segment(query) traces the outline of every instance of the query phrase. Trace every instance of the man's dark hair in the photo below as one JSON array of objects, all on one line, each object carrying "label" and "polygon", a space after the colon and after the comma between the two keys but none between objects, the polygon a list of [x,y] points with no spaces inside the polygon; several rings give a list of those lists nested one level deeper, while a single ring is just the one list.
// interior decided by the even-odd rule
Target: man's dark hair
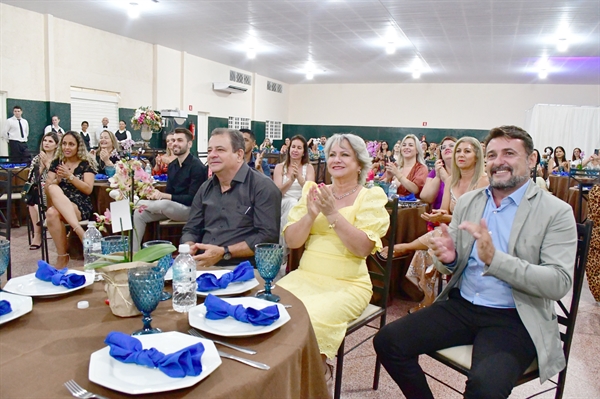
[{"label": "man's dark hair", "polygon": [[250,135],[252,140],[255,141],[256,141],[256,137],[252,130],[244,128],[238,130],[242,133],[246,133]]},{"label": "man's dark hair", "polygon": [[16,105],[14,106],[13,107],[13,111],[16,109],[18,109],[22,111],[22,110],[21,106],[17,105]]},{"label": "man's dark hair", "polygon": [[[227,134],[229,136],[233,152],[236,152],[240,150],[245,151],[245,143],[243,135],[241,130],[232,129],[224,128],[215,128],[211,133],[211,137],[221,135]],[[243,129],[246,130],[248,129]]]},{"label": "man's dark hair", "polygon": [[83,126],[84,123],[88,125],[89,127],[89,123],[88,122],[84,120],[84,121],[81,122],[81,126]]},{"label": "man's dark hair", "polygon": [[174,133],[181,133],[186,135],[186,138],[188,142],[192,141],[193,139],[193,135],[190,130],[189,130],[186,128],[176,128],[175,130],[174,128]]},{"label": "man's dark hair", "polygon": [[495,138],[504,137],[512,139],[518,139],[522,140],[526,151],[527,155],[529,155],[533,152],[534,146],[533,141],[530,135],[523,129],[519,127],[511,125],[505,125],[491,129],[484,141],[487,149],[488,144],[491,140]]}]

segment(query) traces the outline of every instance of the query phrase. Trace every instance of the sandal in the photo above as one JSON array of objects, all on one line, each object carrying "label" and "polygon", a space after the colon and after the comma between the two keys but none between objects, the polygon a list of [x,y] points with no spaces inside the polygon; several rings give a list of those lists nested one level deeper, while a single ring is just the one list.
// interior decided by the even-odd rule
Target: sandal
[{"label": "sandal", "polygon": [[29,250],[37,250],[41,248],[41,244],[39,245],[35,244],[31,244],[29,247]]}]

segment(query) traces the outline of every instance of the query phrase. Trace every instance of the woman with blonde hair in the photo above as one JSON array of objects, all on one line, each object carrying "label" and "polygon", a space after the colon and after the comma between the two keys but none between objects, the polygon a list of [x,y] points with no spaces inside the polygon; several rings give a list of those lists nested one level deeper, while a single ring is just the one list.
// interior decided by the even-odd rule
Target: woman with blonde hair
[{"label": "woman with blonde hair", "polygon": [[69,256],[67,252],[67,242],[66,229],[64,223],[68,223],[81,240],[83,240],[84,230],[78,222],[82,220],[88,220],[92,212],[92,203],[90,198],[93,188],[95,173],[95,161],[87,152],[84,141],[78,133],[73,131],[68,131],[63,136],[58,147],[56,158],[51,162],[46,183],[46,190],[49,208],[46,213],[48,230],[56,246],[58,257],[56,264],[57,268],[65,267],[69,261]]},{"label": "woman with blonde hair", "polygon": [[398,185],[397,194],[402,197],[412,194],[418,197],[427,179],[428,171],[423,155],[423,151],[417,137],[413,134],[409,134],[402,139],[401,146],[400,159],[396,159],[396,164],[389,162],[386,165],[386,181],[394,180]]},{"label": "woman with blonde hair", "polygon": [[153,167],[152,172],[153,175],[166,175],[168,171],[168,165],[177,157],[173,154],[172,149],[174,141],[174,136],[175,132],[174,130],[166,134],[166,150],[165,154],[159,155],[156,158],[155,166]]},{"label": "woman with blonde hair", "polygon": [[[484,169],[484,155],[479,141],[472,137],[463,137],[456,142],[453,154],[450,181],[445,185],[441,208],[422,215],[423,219],[435,224],[444,223],[449,224],[452,219],[452,214],[457,200],[466,192],[489,186],[489,181]],[[428,271],[433,261],[427,251],[430,236],[438,233],[436,229],[409,243],[395,244],[393,250],[394,256],[399,256],[410,251],[418,251],[414,256],[407,276],[411,275],[417,279],[425,294],[424,300],[415,308],[410,311],[416,311],[431,304],[435,298],[434,290],[435,280],[437,273],[435,269]],[[380,251],[381,258],[387,257],[387,246]]]},{"label": "woman with blonde hair", "polygon": [[120,145],[115,135],[111,131],[105,130],[101,132],[99,139],[99,148],[95,152],[97,166],[97,172],[112,177],[115,172],[115,163],[120,160],[119,152],[120,150]]}]

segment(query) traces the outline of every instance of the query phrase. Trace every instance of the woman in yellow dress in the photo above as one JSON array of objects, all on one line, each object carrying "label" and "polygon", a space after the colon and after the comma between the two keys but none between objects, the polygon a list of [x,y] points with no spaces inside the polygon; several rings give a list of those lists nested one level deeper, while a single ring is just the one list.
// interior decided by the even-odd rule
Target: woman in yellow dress
[{"label": "woman in yellow dress", "polygon": [[372,287],[365,260],[369,254],[373,254],[382,247],[381,238],[387,231],[389,224],[389,216],[385,208],[388,199],[380,187],[368,189],[362,187],[372,162],[362,138],[352,134],[336,134],[327,140],[325,150],[328,170],[334,182],[328,186],[322,185],[318,186],[313,182],[306,182],[300,202],[290,211],[284,231],[285,240],[290,248],[306,246],[298,269],[281,279],[277,284],[296,295],[307,308],[323,359],[327,379],[331,381],[331,371],[325,362],[326,358],[334,358],[343,339],[349,322],[359,317],[370,301],[372,294]]}]

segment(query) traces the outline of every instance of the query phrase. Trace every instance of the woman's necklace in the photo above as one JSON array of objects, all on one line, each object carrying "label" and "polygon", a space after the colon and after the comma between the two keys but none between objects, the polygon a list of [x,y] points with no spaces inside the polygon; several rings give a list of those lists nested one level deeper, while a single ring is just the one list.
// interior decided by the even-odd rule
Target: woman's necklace
[{"label": "woman's necklace", "polygon": [[360,185],[357,185],[355,188],[350,191],[339,196],[336,195],[335,192],[331,191],[333,196],[336,200],[340,200],[356,192]]}]

